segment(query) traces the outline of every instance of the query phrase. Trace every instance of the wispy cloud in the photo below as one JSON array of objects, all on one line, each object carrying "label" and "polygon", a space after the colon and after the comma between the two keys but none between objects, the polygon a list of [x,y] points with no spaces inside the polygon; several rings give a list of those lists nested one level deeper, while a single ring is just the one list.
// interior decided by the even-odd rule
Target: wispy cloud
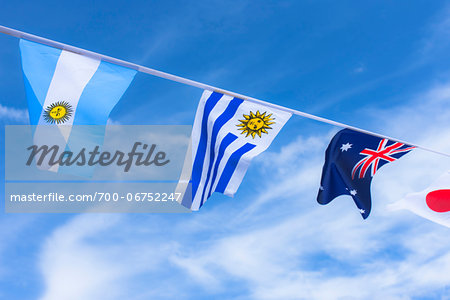
[{"label": "wispy cloud", "polygon": [[443,53],[443,51],[447,50],[450,45],[450,42],[448,38],[450,34],[450,5],[448,5],[440,10],[435,19],[427,29],[427,34],[422,40],[422,44],[419,52],[423,59],[426,60],[432,59],[439,53]]},{"label": "wispy cloud", "polygon": [[366,71],[366,67],[362,64],[359,65],[359,66],[353,69],[353,73],[357,74],[362,73]]},{"label": "wispy cloud", "polygon": [[7,122],[17,122],[24,123],[28,122],[28,111],[26,110],[13,108],[0,104],[0,121]]},{"label": "wispy cloud", "polygon": [[117,220],[117,218],[106,218],[102,217],[90,218],[90,214],[84,217],[76,218],[71,222],[55,231],[44,246],[40,263],[44,275],[47,288],[45,294],[41,299],[45,300],[62,299],[93,299],[100,296],[105,292],[107,300],[114,296],[114,286],[111,281],[121,275],[116,264],[113,264],[110,256],[112,251],[107,249],[103,252],[96,251],[96,247],[90,246],[86,239],[100,234],[112,226]]}]

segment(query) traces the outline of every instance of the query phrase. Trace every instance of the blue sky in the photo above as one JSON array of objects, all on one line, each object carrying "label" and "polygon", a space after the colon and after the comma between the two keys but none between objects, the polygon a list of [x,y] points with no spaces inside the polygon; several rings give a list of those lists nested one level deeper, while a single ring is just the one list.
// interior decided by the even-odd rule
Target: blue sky
[{"label": "blue sky", "polygon": [[[363,222],[350,197],[341,197],[325,207],[315,201],[326,146],[338,128],[294,116],[267,151],[254,160],[235,198],[215,194],[198,213],[177,215],[139,214],[0,214],[0,299],[381,299],[450,299],[450,245],[448,228],[429,222],[407,211],[389,211],[386,207],[408,193],[422,190],[449,167],[448,158],[418,150],[379,171],[372,182],[373,208],[370,218]],[[102,1],[88,2],[24,1],[17,3],[9,1],[2,4],[0,19],[2,25],[182,76],[275,103],[424,145],[448,153],[450,136],[448,125],[450,96],[450,6],[444,1],[223,1]],[[109,117],[120,124],[191,124],[202,90],[139,73]],[[1,180],[4,173],[4,124],[27,124],[28,116],[17,39],[0,35],[0,67]]]}]

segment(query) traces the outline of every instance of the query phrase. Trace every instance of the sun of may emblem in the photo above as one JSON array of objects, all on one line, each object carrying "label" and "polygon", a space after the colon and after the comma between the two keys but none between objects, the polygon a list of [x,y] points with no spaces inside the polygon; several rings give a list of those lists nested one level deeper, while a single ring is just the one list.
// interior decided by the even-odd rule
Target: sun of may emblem
[{"label": "sun of may emblem", "polygon": [[43,114],[43,118],[47,123],[54,124],[54,123],[59,124],[67,122],[72,115],[73,111],[72,107],[68,102],[64,101],[58,101],[48,106],[45,110]]},{"label": "sun of may emblem", "polygon": [[236,125],[242,131],[241,134],[246,134],[247,138],[250,134],[254,140],[256,134],[261,138],[261,133],[268,133],[266,129],[273,129],[269,125],[276,124],[273,122],[274,118],[271,118],[272,114],[266,115],[266,112],[261,114],[258,110],[255,115],[252,111],[249,115],[243,114],[244,120],[239,120],[240,124]]}]

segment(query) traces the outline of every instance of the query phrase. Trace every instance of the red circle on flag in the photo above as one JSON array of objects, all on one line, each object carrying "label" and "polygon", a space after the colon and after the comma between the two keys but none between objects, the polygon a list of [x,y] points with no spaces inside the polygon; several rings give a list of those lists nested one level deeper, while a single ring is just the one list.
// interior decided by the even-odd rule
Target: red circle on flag
[{"label": "red circle on flag", "polygon": [[446,189],[444,190],[436,190],[431,192],[427,194],[426,198],[426,202],[429,208],[434,211],[439,213],[448,212],[450,211],[450,190]]}]

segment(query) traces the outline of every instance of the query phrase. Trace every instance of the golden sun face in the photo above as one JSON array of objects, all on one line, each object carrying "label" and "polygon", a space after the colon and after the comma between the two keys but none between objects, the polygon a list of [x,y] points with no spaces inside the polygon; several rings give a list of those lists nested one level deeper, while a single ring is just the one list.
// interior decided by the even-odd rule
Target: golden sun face
[{"label": "golden sun face", "polygon": [[249,115],[243,114],[244,120],[239,120],[240,124],[236,125],[237,127],[241,127],[237,130],[241,130],[241,134],[246,134],[245,138],[251,135],[253,140],[257,134],[261,139],[261,133],[265,133],[268,134],[267,129],[273,129],[269,125],[276,123],[272,121],[275,119],[270,117],[273,115],[271,114],[266,115],[266,112],[261,114],[258,110],[255,115],[252,111]]},{"label": "golden sun face", "polygon": [[73,111],[72,107],[68,102],[64,101],[58,101],[48,106],[45,110],[43,116],[44,119],[47,123],[54,124],[54,123],[59,124],[64,123],[68,121],[72,115]]}]

